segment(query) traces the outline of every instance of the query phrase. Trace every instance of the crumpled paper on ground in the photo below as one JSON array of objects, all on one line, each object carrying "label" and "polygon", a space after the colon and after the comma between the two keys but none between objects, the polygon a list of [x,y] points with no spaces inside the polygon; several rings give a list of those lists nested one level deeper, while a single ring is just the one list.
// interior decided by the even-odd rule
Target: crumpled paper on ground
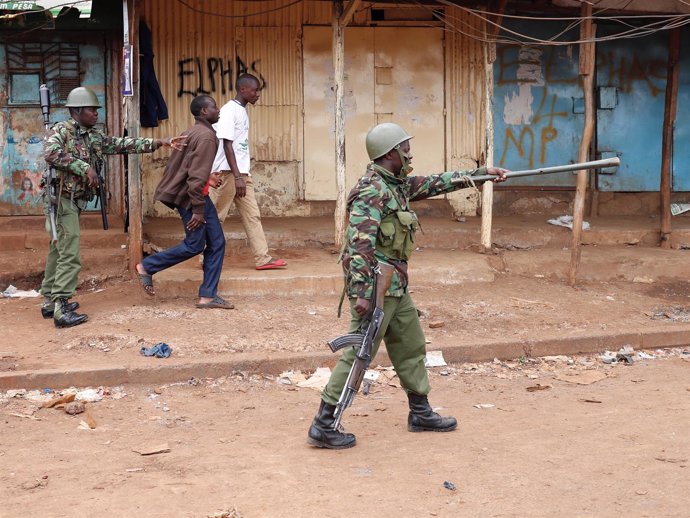
[{"label": "crumpled paper on ground", "polygon": [[[572,230],[573,226],[573,216],[567,215],[563,215],[556,218],[551,219],[547,220],[547,223],[558,226],[562,226],[568,228]],[[590,230],[590,224],[583,220],[582,227],[583,230]]]},{"label": "crumpled paper on ground", "polygon": [[40,293],[35,290],[26,291],[24,290],[20,290],[13,285],[9,285],[2,293],[2,296],[6,298],[30,298],[41,297]]}]

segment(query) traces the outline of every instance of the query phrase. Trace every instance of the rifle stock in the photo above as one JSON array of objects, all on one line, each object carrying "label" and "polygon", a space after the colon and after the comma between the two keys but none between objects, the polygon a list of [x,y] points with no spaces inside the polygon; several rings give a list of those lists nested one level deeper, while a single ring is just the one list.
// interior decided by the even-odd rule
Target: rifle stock
[{"label": "rifle stock", "polygon": [[379,263],[375,270],[373,289],[373,297],[368,318],[364,320],[358,332],[341,336],[329,341],[328,344],[333,352],[349,345],[358,348],[345,384],[334,412],[333,430],[338,429],[342,416],[343,411],[350,406],[361,385],[362,381],[371,361],[371,351],[374,343],[378,340],[384,317],[383,307],[386,292],[390,286],[395,269],[391,264]]}]

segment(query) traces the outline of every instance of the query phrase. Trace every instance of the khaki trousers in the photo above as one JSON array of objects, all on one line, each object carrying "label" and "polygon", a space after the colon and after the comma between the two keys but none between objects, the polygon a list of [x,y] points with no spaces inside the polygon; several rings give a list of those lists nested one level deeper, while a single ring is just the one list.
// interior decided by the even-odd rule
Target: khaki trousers
[{"label": "khaki trousers", "polygon": [[[80,215],[81,211],[73,201],[63,193],[60,200],[60,205],[57,210],[56,221],[58,240],[56,244],[51,241],[45,268],[44,278],[40,289],[40,293],[54,302],[57,298],[70,298],[74,296],[78,282],[78,275],[81,269],[80,250]],[[44,213],[46,217],[46,232],[52,237],[50,219],[48,215],[48,207],[47,202],[44,206]]]},{"label": "khaki trousers", "polygon": [[[405,391],[420,395],[427,395],[431,389],[425,363],[426,352],[425,339],[416,308],[409,294],[405,293],[402,297],[384,297],[384,318],[381,331],[388,355],[399,378],[402,387]],[[336,406],[343,390],[356,353],[352,346],[343,353],[332,373],[328,383],[321,395],[323,401]],[[361,319],[353,309],[356,299],[350,299],[351,319],[350,332],[356,331],[360,325]],[[372,346],[372,359],[376,356],[381,340]]]},{"label": "khaki trousers", "polygon": [[233,175],[224,175],[222,185],[217,188],[209,188],[209,196],[216,208],[221,225],[226,218],[233,201],[235,205],[246,234],[248,242],[253,254],[256,266],[261,266],[271,261],[266,240],[261,221],[260,211],[256,199],[252,179],[247,175],[242,175],[246,185],[246,196],[242,198],[237,198]]}]

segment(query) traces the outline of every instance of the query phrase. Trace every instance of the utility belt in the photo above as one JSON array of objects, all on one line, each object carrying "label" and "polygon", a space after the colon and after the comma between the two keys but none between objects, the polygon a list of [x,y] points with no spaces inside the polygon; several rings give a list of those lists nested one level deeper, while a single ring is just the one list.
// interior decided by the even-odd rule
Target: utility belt
[{"label": "utility belt", "polygon": [[81,177],[70,172],[53,170],[55,171],[47,171],[43,174],[40,185],[43,190],[43,195],[44,201],[50,203],[56,207],[59,203],[60,199],[70,199],[80,210],[84,210],[89,203],[95,199],[96,191],[90,187]]}]

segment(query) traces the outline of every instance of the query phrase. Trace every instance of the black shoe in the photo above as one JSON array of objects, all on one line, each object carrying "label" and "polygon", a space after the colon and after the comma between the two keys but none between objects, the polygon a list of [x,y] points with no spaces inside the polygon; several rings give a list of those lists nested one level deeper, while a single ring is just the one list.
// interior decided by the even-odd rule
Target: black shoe
[{"label": "black shoe", "polygon": [[54,323],[55,327],[60,328],[72,327],[83,323],[88,320],[88,316],[84,314],[78,314],[68,309],[71,303],[68,303],[66,298],[56,299],[55,308],[60,310],[58,312],[60,316],[54,316]]},{"label": "black shoe", "polygon": [[313,421],[308,433],[308,443],[319,448],[338,449],[345,449],[355,446],[356,440],[354,434],[343,432],[339,430],[333,430],[334,414],[335,406],[326,403],[322,400],[319,410]]},{"label": "black shoe", "polygon": [[[41,306],[41,314],[44,319],[54,318],[54,304],[49,305],[45,305]],[[76,302],[71,302],[67,303],[67,310],[72,312],[79,308],[79,303],[75,301]]]},{"label": "black shoe", "polygon": [[429,404],[427,397],[411,393],[408,393],[409,406],[410,410],[408,417],[408,431],[413,432],[433,431],[438,432],[448,432],[457,429],[457,420],[452,417],[441,417],[439,414],[435,413]]}]

